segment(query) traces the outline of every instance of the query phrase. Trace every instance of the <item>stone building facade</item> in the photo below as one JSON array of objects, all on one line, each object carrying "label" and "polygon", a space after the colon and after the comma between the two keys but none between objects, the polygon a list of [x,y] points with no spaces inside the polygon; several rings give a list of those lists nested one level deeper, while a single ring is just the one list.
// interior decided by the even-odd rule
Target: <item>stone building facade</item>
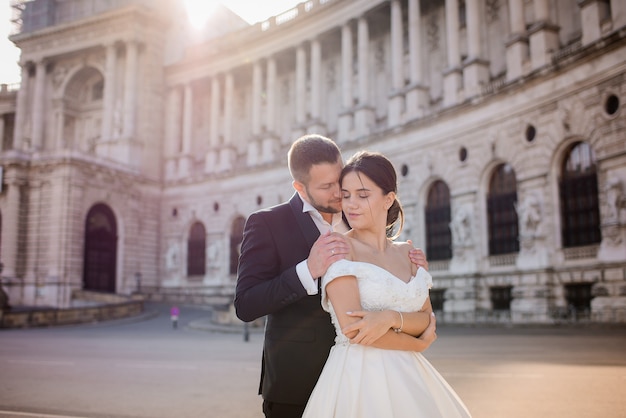
[{"label": "stone building facade", "polygon": [[225,9],[219,9],[202,33],[187,29],[186,17],[176,1],[35,0],[17,3],[21,27],[10,39],[21,49],[22,82],[18,89],[4,88],[0,91],[2,191],[0,198],[2,285],[12,304],[70,307],[74,288],[126,294],[138,291],[156,299],[182,293],[199,303],[222,303],[233,295],[238,249],[246,217],[255,210],[282,202],[292,194],[285,155],[292,141],[307,132],[333,137],[347,157],[361,149],[379,150],[391,158],[400,174],[399,194],[407,216],[403,238],[426,250],[435,282],[431,299],[441,321],[539,323],[576,319],[626,323],[626,37],[626,3],[618,0],[313,0],[252,27]]}]

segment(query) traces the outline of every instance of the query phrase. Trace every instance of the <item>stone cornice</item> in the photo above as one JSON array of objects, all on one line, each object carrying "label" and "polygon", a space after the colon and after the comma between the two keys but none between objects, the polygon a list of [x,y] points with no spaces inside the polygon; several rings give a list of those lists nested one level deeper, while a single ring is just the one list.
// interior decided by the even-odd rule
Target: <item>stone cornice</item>
[{"label": "stone cornice", "polygon": [[[158,13],[137,5],[122,8],[40,29],[33,32],[21,33],[9,37],[22,51],[21,62],[36,61],[49,57],[56,56],[92,48],[99,48],[106,44],[118,41],[143,41],[149,37],[143,33],[150,27],[154,27],[153,21],[164,27],[167,24],[164,19],[159,19]],[[146,25],[138,25],[137,20],[146,23]]]}]

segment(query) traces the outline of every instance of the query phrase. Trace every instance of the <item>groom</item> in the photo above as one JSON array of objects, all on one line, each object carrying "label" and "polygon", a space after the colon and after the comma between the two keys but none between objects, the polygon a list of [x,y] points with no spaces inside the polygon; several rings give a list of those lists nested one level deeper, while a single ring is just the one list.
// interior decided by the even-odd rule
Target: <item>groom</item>
[{"label": "groom", "polygon": [[[328,234],[332,231],[343,233],[349,229],[341,217],[341,196],[339,178],[343,164],[339,147],[331,140],[319,135],[306,135],[294,141],[288,154],[288,165],[296,192],[289,201],[251,214],[245,223],[234,303],[237,316],[246,323],[267,315],[259,392],[263,397],[263,412],[267,418],[293,418],[301,416],[334,342],[335,332],[328,313],[323,310],[320,303],[319,280],[331,263],[348,255],[349,246],[345,238],[339,234]],[[426,265],[424,254],[419,250],[419,259]]]}]

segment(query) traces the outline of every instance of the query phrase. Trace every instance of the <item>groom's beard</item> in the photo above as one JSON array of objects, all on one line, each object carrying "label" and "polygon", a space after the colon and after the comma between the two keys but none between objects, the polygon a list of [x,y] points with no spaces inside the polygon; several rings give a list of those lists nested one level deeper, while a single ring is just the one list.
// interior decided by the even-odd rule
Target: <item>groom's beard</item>
[{"label": "groom's beard", "polygon": [[341,208],[342,198],[333,199],[323,204],[317,201],[311,194],[307,188],[305,188],[306,193],[310,204],[317,210],[321,213],[330,213],[332,214],[341,212]]}]

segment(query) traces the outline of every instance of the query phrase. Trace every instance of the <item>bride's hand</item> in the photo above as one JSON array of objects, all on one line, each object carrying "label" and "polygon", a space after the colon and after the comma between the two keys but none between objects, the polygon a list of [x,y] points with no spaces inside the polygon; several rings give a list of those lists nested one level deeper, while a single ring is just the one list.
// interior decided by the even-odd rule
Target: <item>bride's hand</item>
[{"label": "bride's hand", "polygon": [[347,312],[348,316],[361,318],[361,319],[343,328],[342,331],[346,336],[352,332],[357,332],[356,336],[349,341],[355,344],[370,345],[388,332],[395,322],[395,318],[394,314],[397,315],[394,311],[380,311],[376,312],[368,311],[356,311],[352,312]]}]

